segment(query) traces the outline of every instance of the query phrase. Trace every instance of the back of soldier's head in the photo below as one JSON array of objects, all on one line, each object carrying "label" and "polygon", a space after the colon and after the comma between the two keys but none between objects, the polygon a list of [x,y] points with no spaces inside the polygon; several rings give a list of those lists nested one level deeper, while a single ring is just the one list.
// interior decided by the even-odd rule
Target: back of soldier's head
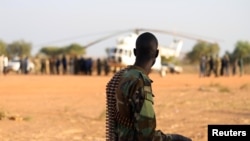
[{"label": "back of soldier's head", "polygon": [[136,55],[137,59],[143,60],[148,59],[154,58],[157,57],[158,49],[157,51],[158,45],[158,41],[156,37],[151,33],[147,32],[140,34],[136,41]]}]

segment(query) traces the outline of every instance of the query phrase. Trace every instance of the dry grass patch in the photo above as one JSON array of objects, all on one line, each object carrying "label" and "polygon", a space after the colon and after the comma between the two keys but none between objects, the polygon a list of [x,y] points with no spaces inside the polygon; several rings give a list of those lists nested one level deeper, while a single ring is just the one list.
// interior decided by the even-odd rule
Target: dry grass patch
[{"label": "dry grass patch", "polygon": [[242,85],[238,88],[241,90],[249,90],[250,88],[250,84],[248,83],[246,83]]}]

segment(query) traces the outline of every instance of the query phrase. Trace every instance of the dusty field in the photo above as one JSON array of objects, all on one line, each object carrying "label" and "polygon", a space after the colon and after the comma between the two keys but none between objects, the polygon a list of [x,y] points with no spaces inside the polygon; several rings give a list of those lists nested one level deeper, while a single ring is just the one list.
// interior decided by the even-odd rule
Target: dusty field
[{"label": "dusty field", "polygon": [[[105,141],[105,86],[110,77],[104,76],[100,77],[96,76],[38,76],[32,75],[28,76],[14,75],[0,76],[0,141],[96,141]],[[238,77],[240,76],[217,78],[200,78],[196,75],[183,74],[179,75],[168,75],[163,78],[156,74],[151,74],[150,77],[154,80],[153,85],[153,89],[155,96],[155,109],[157,116],[157,128],[167,133],[176,133],[183,134],[190,137],[195,141],[207,141],[207,124],[250,124],[250,76]]]}]

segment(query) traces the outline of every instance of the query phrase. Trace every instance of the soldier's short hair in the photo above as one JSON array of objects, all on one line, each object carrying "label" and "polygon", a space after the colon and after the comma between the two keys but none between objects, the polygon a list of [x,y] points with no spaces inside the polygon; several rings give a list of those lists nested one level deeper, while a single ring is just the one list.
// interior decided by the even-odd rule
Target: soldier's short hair
[{"label": "soldier's short hair", "polygon": [[156,37],[151,33],[147,32],[140,34],[136,41],[136,46],[137,58],[144,59],[154,58],[157,56],[155,56],[157,51],[158,45],[158,41]]}]

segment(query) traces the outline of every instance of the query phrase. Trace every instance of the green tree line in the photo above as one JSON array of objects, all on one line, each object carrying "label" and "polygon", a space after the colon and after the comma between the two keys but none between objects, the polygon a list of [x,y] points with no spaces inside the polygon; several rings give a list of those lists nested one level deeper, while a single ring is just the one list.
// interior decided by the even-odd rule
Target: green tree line
[{"label": "green tree line", "polygon": [[[32,44],[28,42],[22,40],[13,42],[8,44],[1,40],[0,41],[0,55],[2,54],[7,56],[11,58],[17,56],[31,56]],[[74,43],[73,44],[66,46],[62,47],[48,46],[42,47],[38,53],[39,54],[41,53],[46,55],[47,56],[59,55],[63,54],[78,55],[83,55],[87,52],[85,52],[85,48],[78,44]]]},{"label": "green tree line", "polygon": [[[10,57],[19,56],[31,56],[32,44],[28,42],[22,40],[13,42],[8,44],[1,40],[0,41],[0,54],[2,54],[6,55]],[[198,62],[201,55],[205,55],[214,56],[220,53],[220,46],[217,44],[213,44],[205,42],[197,42],[193,47],[191,51],[186,54],[186,59],[190,61],[190,63],[196,63]],[[45,46],[40,49],[38,53],[39,54],[40,53],[44,54],[48,56],[59,55],[63,54],[76,55],[82,55],[86,54],[86,51],[84,47],[76,43],[69,44],[71,45],[61,47],[51,46]],[[225,54],[229,55],[231,59],[240,58],[240,57],[244,58],[250,62],[250,42],[248,41],[238,41],[235,45],[235,47],[232,53],[228,52],[225,52]],[[163,61],[170,61],[168,60],[170,59],[162,58]],[[174,60],[173,58],[170,60]]]},{"label": "green tree line", "polygon": [[[193,49],[189,52],[186,54],[186,58],[191,62],[189,63],[197,63],[202,55],[209,56],[214,56],[218,55],[220,50],[220,46],[218,44],[214,44],[203,42],[197,42],[193,47]],[[230,58],[230,60],[233,60],[237,58],[242,58],[248,62],[250,62],[250,42],[248,41],[238,41],[235,45],[233,52],[229,53],[231,52],[226,51],[225,54],[227,54]]]},{"label": "green tree line", "polygon": [[77,55],[82,55],[86,54],[86,52],[84,48],[81,45],[74,43],[70,45],[65,47],[52,47],[50,46],[41,48],[39,52],[40,53],[42,53],[48,56],[60,55],[62,54]]},{"label": "green tree line", "polygon": [[9,57],[22,56],[30,56],[32,47],[31,43],[23,41],[24,40],[19,40],[21,41],[15,41],[9,44],[5,43],[4,41],[0,41],[0,54],[3,54]]}]

